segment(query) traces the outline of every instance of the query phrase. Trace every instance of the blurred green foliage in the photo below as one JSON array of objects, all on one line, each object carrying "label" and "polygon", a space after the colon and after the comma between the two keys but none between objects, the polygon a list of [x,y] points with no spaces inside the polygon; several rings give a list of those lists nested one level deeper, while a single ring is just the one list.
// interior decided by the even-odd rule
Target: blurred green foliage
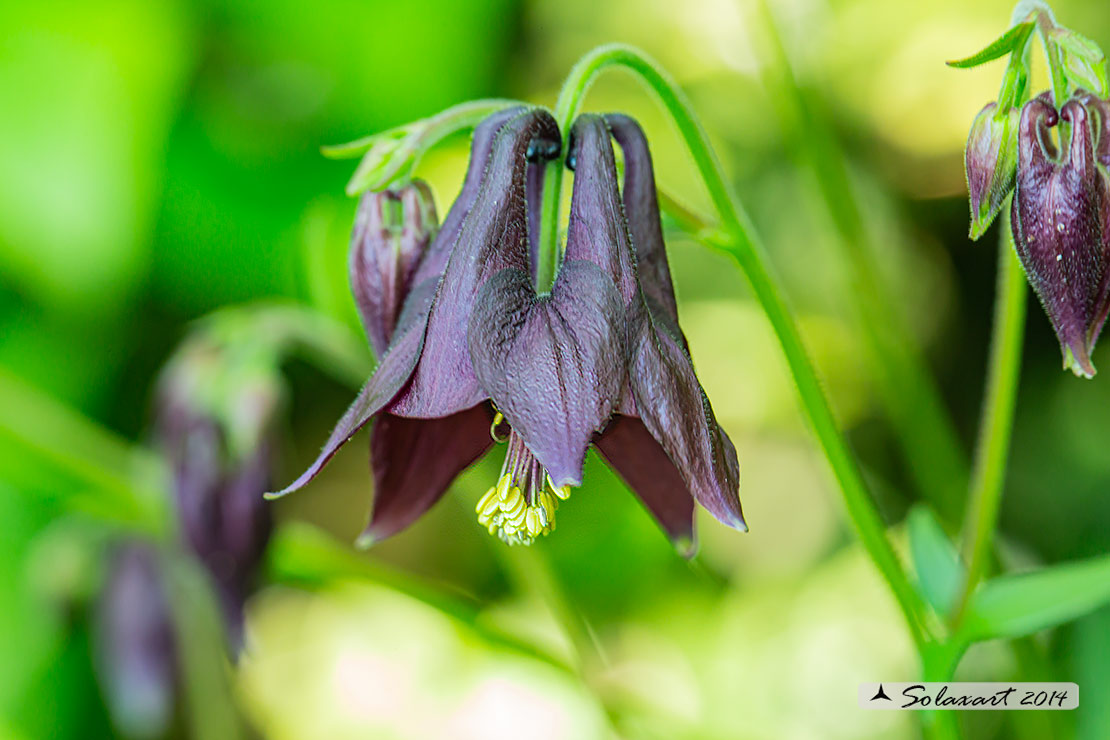
[{"label": "blurred green foliage", "polygon": [[[569,65],[595,44],[618,40],[641,46],[672,72],[690,96],[784,278],[812,352],[890,521],[898,523],[914,501],[912,475],[899,455],[841,285],[837,230],[810,169],[799,160],[763,86],[768,70],[747,0],[701,0],[686,3],[578,0],[237,2],[215,0],[0,3],[0,569],[0,737],[110,737],[110,724],[94,678],[88,615],[103,542],[148,514],[117,505],[118,481],[97,471],[100,463],[157,494],[164,485],[156,465],[127,445],[148,440],[149,395],[157,370],[196,318],[228,303],[279,297],[300,301],[357,329],[346,282],[346,239],[355,204],[342,194],[351,164],[322,159],[319,148],[422,117],[469,98],[503,96],[551,104]],[[862,713],[835,691],[877,677],[906,681],[916,675],[913,652],[882,583],[847,535],[829,477],[806,432],[775,340],[726,259],[675,233],[668,242],[683,320],[703,384],[740,452],[749,535],[700,519],[701,554],[690,564],[678,558],[642,508],[598,458],[588,460],[585,488],[560,510],[560,530],[537,546],[550,580],[488,537],[473,520],[473,503],[501,462],[485,459],[460,479],[451,494],[411,530],[361,556],[342,549],[361,528],[371,496],[364,453],[346,450],[309,490],[274,505],[280,521],[315,523],[336,539],[280,540],[267,586],[248,607],[248,653],[230,680],[251,724],[265,737],[518,737],[524,727],[551,738],[907,737],[916,731],[908,714]],[[861,210],[870,260],[898,300],[910,343],[928,358],[966,450],[970,450],[981,399],[994,285],[994,251],[969,242],[961,149],[973,115],[996,93],[998,70],[949,71],[942,63],[990,41],[1009,17],[1009,3],[782,0],[771,5],[799,86],[833,133]],[[1028,567],[1110,551],[1108,381],[1082,382],[1062,372],[1048,320],[1031,309],[1011,467],[1003,503],[1002,542],[1006,562]],[[1025,659],[991,644],[969,655],[960,678],[1078,680],[1084,694],[1076,716],[1044,718],[1053,737],[1107,738],[1110,727],[1110,647],[1105,610],[1029,642]],[[351,389],[301,359],[286,367],[293,397],[279,476],[299,473],[351,396]],[[695,174],[663,116],[630,78],[612,74],[588,96],[590,110],[624,110],[641,119],[650,137],[661,187],[693,208],[705,205]],[[465,166],[466,142],[460,138],[425,158],[421,168],[445,213]],[[1057,17],[1110,48],[1110,18],[1099,3],[1059,0]],[[583,656],[547,607],[554,597],[583,617],[602,657]],[[975,737],[1030,737],[1016,719],[975,718]],[[1110,368],[1106,342],[1094,360]],[[536,593],[546,579],[563,593]]]}]

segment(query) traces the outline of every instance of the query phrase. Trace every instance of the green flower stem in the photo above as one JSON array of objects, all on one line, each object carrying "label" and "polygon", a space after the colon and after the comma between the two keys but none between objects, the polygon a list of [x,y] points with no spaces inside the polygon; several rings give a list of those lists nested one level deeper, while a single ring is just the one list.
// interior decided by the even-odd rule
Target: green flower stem
[{"label": "green flower stem", "polygon": [[1052,83],[1053,97],[1056,108],[1060,109],[1067,98],[1067,80],[1057,44],[1052,40],[1051,35],[1056,26],[1053,14],[1048,6],[1042,3],[1036,3],[1036,21]]},{"label": "green flower stem", "polygon": [[608,665],[608,661],[585,616],[574,604],[549,561],[546,549],[539,543],[528,546],[505,546],[495,539],[490,538],[495,556],[499,559],[520,594],[531,596],[544,606],[562,630],[572,653],[573,666],[580,676],[588,679],[592,671],[603,669]]},{"label": "green flower stem", "polygon": [[323,149],[324,155],[332,158],[363,157],[345,189],[348,195],[355,196],[368,189],[379,191],[400,180],[409,178],[424,154],[443,140],[459,131],[474,128],[491,113],[519,103],[504,99],[482,99],[453,106],[433,116],[350,143]]},{"label": "green flower stem", "polygon": [[403,139],[413,130],[418,130],[421,146],[420,151],[426,151],[445,138],[462,129],[475,127],[485,118],[501,109],[519,103],[513,100],[492,98],[468,101],[448,108],[430,117],[342,144],[321,147],[321,154],[330,159],[349,159],[363,156],[379,141],[390,138]]},{"label": "green flower stem", "polygon": [[[790,368],[804,410],[838,482],[850,518],[861,541],[888,584],[904,614],[915,642],[920,646],[927,640],[923,621],[924,607],[886,536],[885,527],[869,495],[857,463],[841,435],[818,376],[806,352],[796,323],[772,272],[752,222],[735,199],[706,137],[683,93],[656,64],[634,48],[609,44],[587,54],[572,70],[556,103],[555,116],[564,133],[590,85],[600,72],[614,65],[633,71],[655,93],[672,118],[701,175],[721,224],[722,234],[713,244],[738,262],[779,341]],[[548,260],[539,266],[552,274],[559,254],[555,246],[556,213],[562,172],[545,180],[541,252]]]},{"label": "green flower stem", "polygon": [[[963,651],[963,647],[950,644],[933,643],[921,649],[923,682],[944,682],[951,681],[955,668]],[[958,720],[959,712],[951,710],[926,710],[919,713],[924,737],[934,740],[958,740],[961,736]]]},{"label": "green flower stem", "polygon": [[1020,369],[1026,310],[1026,282],[1024,273],[1013,248],[1008,218],[1003,218],[1000,234],[998,279],[993,333],[986,395],[975,462],[966,523],[964,553],[969,563],[965,585],[953,619],[955,625],[959,624],[971,595],[984,574],[990,559],[1005,475],[1013,423]]},{"label": "green flower stem", "polygon": [[918,488],[947,523],[957,527],[969,478],[969,464],[935,381],[909,337],[904,318],[875,269],[870,237],[849,174],[847,163],[831,129],[814,110],[795,79],[769,7],[764,0],[759,11],[768,48],[762,56],[769,62],[762,66],[764,85],[801,163],[811,169],[839,238],[833,240],[841,255],[840,263],[847,266],[843,296],[851,307],[862,333],[867,361]]}]

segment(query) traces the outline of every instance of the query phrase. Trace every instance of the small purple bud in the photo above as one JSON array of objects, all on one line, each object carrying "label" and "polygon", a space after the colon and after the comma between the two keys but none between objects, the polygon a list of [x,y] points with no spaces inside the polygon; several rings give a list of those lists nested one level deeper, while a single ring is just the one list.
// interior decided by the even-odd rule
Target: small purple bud
[{"label": "small purple bud", "polygon": [[156,738],[165,736],[173,717],[177,691],[175,645],[172,622],[156,553],[150,546],[130,542],[122,547],[113,556],[107,581],[97,603],[97,671],[114,724],[123,736],[129,738]]},{"label": "small purple bud", "polygon": [[991,102],[982,109],[973,122],[965,152],[965,167],[970,198],[971,214],[970,236],[973,240],[979,238],[994,220],[1013,186],[1017,160],[1017,134],[1019,113],[1017,109],[1000,112],[996,102]]},{"label": "small purple bud", "polygon": [[360,200],[352,236],[349,261],[351,287],[371,346],[379,358],[389,344],[413,276],[420,261],[439,228],[433,197],[427,183],[417,180],[399,189],[365,193]]},{"label": "small purple bud", "polygon": [[[1105,138],[1099,107],[1073,97],[1057,112],[1047,97],[1041,96],[1024,105],[1019,130],[1019,159],[1012,213],[1015,247],[1030,282],[1044,306],[1061,344],[1065,366],[1080,376],[1091,377],[1096,373],[1089,356],[1110,309],[1107,297],[1110,242],[1110,178],[1095,156]],[[1070,134],[1057,151],[1051,131],[1061,120],[1069,124]]]}]

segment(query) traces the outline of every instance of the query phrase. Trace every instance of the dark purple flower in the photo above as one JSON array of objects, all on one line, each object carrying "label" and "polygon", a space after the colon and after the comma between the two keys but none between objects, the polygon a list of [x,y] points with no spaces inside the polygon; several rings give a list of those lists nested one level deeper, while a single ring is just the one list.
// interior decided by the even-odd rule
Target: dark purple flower
[{"label": "dark purple flower", "polygon": [[243,605],[252,588],[254,578],[272,529],[270,510],[260,496],[271,486],[272,430],[282,391],[272,370],[228,357],[234,352],[203,333],[188,341],[167,366],[159,382],[156,425],[159,443],[171,467],[174,495],[181,531],[186,543],[209,570],[221,600],[233,645],[239,645]]},{"label": "dark purple flower", "polygon": [[970,238],[977,239],[986,231],[1001,209],[1013,186],[1017,160],[1017,135],[1019,111],[1011,107],[1000,113],[996,102],[991,102],[977,115],[971,129],[965,153],[965,168],[970,198],[971,214]]},{"label": "dark purple flower", "polygon": [[173,626],[157,554],[152,547],[139,543],[128,543],[119,547],[112,557],[107,581],[97,603],[97,671],[114,723],[126,738],[155,738],[165,736],[173,717],[177,687],[177,662]]},{"label": "dark purple flower", "polygon": [[366,193],[361,199],[352,236],[349,264],[351,286],[369,341],[376,355],[380,356],[388,346],[402,308],[403,302],[417,267],[437,229],[437,220],[433,197],[425,182],[415,181],[401,189]]},{"label": "dark purple flower", "polygon": [[[1078,375],[1090,377],[1096,372],[1089,355],[1107,318],[1110,242],[1110,180],[1097,155],[1108,152],[1105,118],[1106,103],[1085,95],[1071,98],[1058,113],[1046,94],[1027,103],[1022,112],[1019,135],[1019,162],[1012,211],[1015,246],[1030,282],[1044,306],[1059,339],[1064,355],[1064,364]],[[1050,131],[1062,120],[1070,124],[1070,135],[1058,152]]]},{"label": "dark purple flower", "polygon": [[[489,117],[475,132],[470,165],[463,189],[415,273],[395,331],[377,369],[307,471],[278,496],[306,485],[357,430],[376,417],[370,446],[376,489],[373,513],[362,543],[383,539],[408,525],[438,500],[454,477],[486,451],[506,423],[508,452],[497,482],[478,503],[480,521],[509,543],[526,543],[554,528],[554,507],[581,483],[585,452],[592,442],[631,485],[673,538],[692,544],[694,499],[727,524],[742,528],[735,450],[715,420],[693,370],[678,323],[662,237],[650,158],[641,130],[626,117],[583,116],[575,123],[568,160],[576,170],[566,249],[550,294],[538,294],[534,285],[536,220],[544,160],[558,156],[560,135],[549,112],[517,107]],[[623,199],[617,178],[611,134],[625,149],[626,173]]]}]

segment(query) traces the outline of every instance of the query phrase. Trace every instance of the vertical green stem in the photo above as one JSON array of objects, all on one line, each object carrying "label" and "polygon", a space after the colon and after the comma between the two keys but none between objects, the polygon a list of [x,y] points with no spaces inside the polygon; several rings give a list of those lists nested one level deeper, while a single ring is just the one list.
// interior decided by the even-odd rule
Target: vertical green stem
[{"label": "vertical green stem", "polygon": [[[730,255],[740,265],[756,298],[772,326],[790,368],[805,413],[839,484],[851,521],[862,544],[888,584],[904,614],[916,644],[923,644],[927,638],[922,621],[924,606],[909,581],[885,533],[885,527],[869,495],[857,463],[840,432],[818,376],[806,352],[799,331],[767,259],[753,224],[735,199],[706,136],[683,93],[654,62],[635,49],[617,44],[597,48],[575,65],[562,90],[554,114],[564,133],[594,78],[607,67],[620,66],[632,71],[654,92],[672,118],[704,182],[722,226],[722,236],[716,246]],[[545,180],[541,254],[558,256],[554,243],[557,215],[556,210],[562,174]]]},{"label": "vertical green stem", "polygon": [[974,589],[984,574],[991,552],[1003,487],[1011,436],[1019,377],[1026,308],[1026,283],[1024,273],[1013,249],[1008,217],[1003,218],[1000,233],[998,279],[992,344],[988,372],[987,388],[972,481],[965,531],[965,556],[969,562],[967,580],[953,621],[958,624]]},{"label": "vertical green stem", "polygon": [[1059,110],[1067,98],[1067,81],[1057,45],[1050,37],[1051,32],[1056,25],[1050,11],[1046,6],[1037,11],[1036,18],[1038,31],[1040,35],[1052,84],[1054,104]]},{"label": "vertical green stem", "polygon": [[[951,681],[960,656],[963,651],[962,646],[935,643],[924,647],[921,651],[923,682],[944,682]],[[957,710],[926,710],[919,713],[924,736],[933,740],[957,740],[961,737]]]},{"label": "vertical green stem", "polygon": [[968,482],[969,466],[953,424],[935,382],[922,357],[908,337],[904,318],[875,268],[870,236],[849,175],[848,165],[833,132],[821,116],[816,114],[793,74],[767,0],[758,5],[767,48],[762,55],[768,62],[761,67],[765,87],[793,148],[812,171],[839,239],[833,240],[846,268],[844,296],[860,327],[868,363],[916,485],[945,521],[957,525]]},{"label": "vertical green stem", "polygon": [[547,608],[553,618],[562,628],[574,655],[575,666],[581,675],[588,676],[590,670],[597,670],[607,665],[607,660],[584,615],[571,601],[547,559],[547,554],[542,545],[507,547],[498,542],[491,540],[494,544],[496,557],[502,562],[522,593],[530,593]]}]

